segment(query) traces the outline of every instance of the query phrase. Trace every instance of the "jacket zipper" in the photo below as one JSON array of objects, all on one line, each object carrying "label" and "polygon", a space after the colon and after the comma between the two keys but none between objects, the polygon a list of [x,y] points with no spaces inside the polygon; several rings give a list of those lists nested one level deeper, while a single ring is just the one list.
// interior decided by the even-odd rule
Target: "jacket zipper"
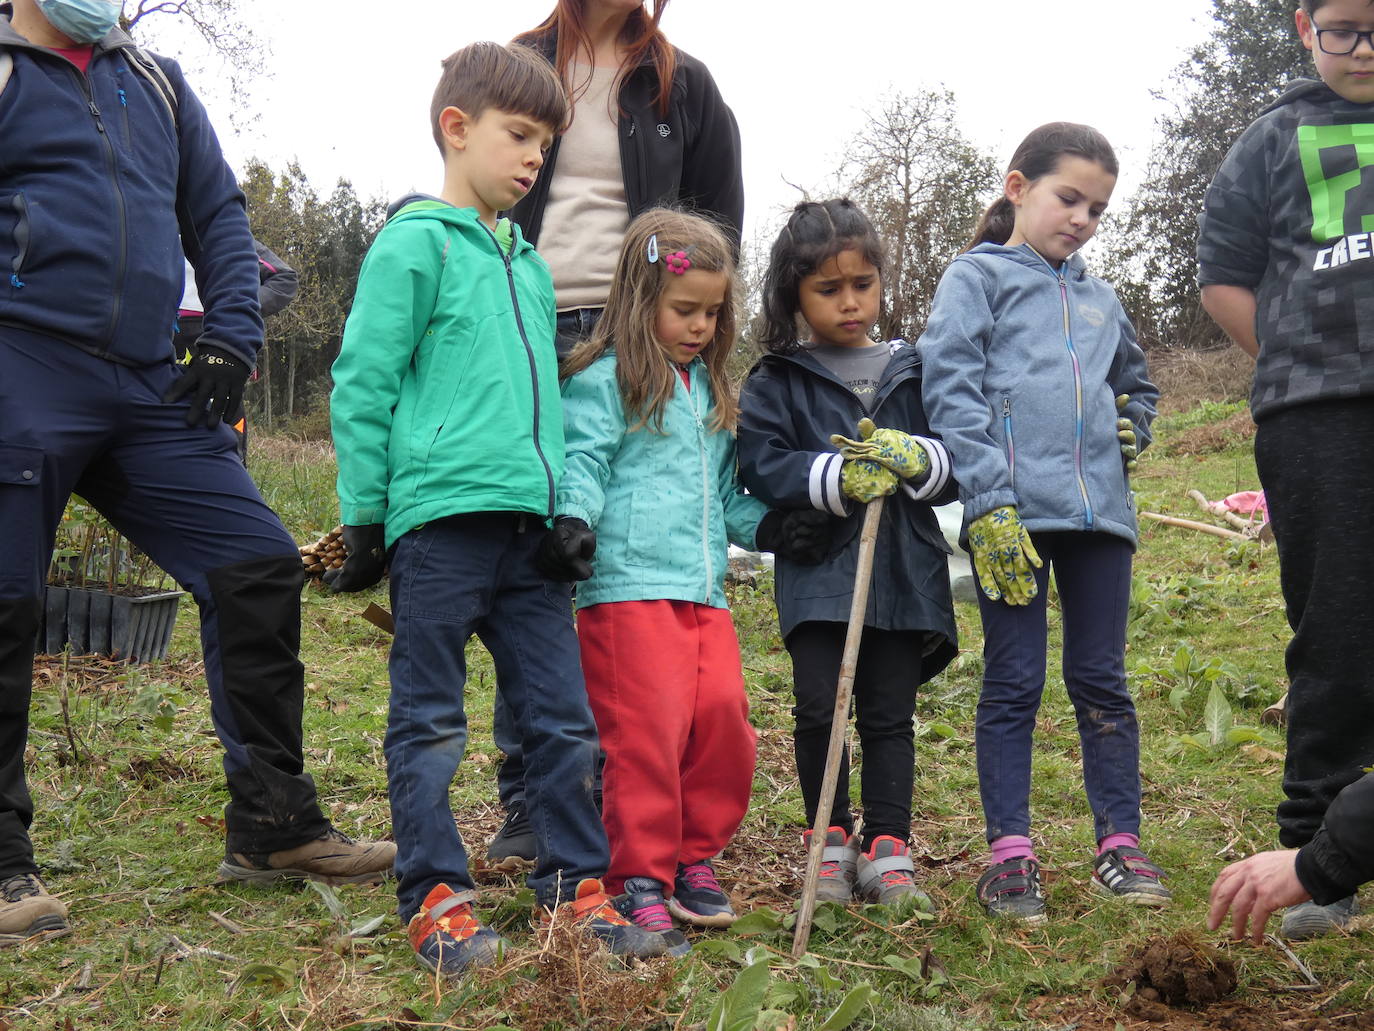
[{"label": "jacket zipper", "polygon": [[1011,484],[1012,489],[1015,490],[1015,453],[1012,423],[1012,411],[1011,400],[1009,396],[1004,396],[1002,406],[1002,414],[1004,426],[1004,433],[1007,443],[1008,458]]},{"label": "jacket zipper", "polygon": [[492,230],[479,221],[503,260],[507,276],[509,289],[517,325],[529,362],[533,402],[533,438],[535,448],[545,472],[548,488],[547,518],[553,518],[555,505],[555,485],[551,467],[540,443],[540,397],[535,356],[524,326],[514,279],[511,257],[503,249]]},{"label": "jacket zipper", "polygon": [[1094,516],[1083,473],[1082,454],[1084,427],[1084,405],[1081,368],[1072,337],[1066,278],[1060,270],[1055,274],[1060,288],[1064,338],[1072,366],[1075,395],[1075,440],[1074,453],[1075,473],[1083,506],[1086,530],[1093,530]]},{"label": "jacket zipper", "polygon": [[[713,580],[710,543],[710,476],[704,425],[697,401],[697,391],[692,390],[689,385],[687,401],[692,410],[697,432],[702,481],[702,528],[703,556],[705,573],[703,604],[709,604],[711,587]],[[693,376],[689,369],[689,383]]]},{"label": "jacket zipper", "polygon": [[11,286],[16,289],[22,289],[25,285],[21,277],[29,245],[31,233],[26,199],[22,193],[17,193],[12,199],[12,205],[16,213],[16,223],[13,235],[16,251],[12,264]]},{"label": "jacket zipper", "polygon": [[117,259],[114,296],[110,316],[104,335],[105,341],[112,341],[120,317],[125,278],[127,271],[127,221],[126,202],[122,187],[119,181],[117,156],[86,76],[72,64],[72,71],[77,77],[87,101],[87,105],[99,135],[104,144],[109,174],[117,202],[116,207],[119,248]]}]

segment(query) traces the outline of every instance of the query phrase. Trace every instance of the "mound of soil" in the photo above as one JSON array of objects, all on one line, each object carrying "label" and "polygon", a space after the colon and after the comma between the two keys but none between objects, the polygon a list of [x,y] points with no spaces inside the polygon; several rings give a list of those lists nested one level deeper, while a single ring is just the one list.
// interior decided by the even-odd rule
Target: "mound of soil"
[{"label": "mound of soil", "polygon": [[1148,1003],[1163,1003],[1170,1006],[1203,1006],[1219,1001],[1236,989],[1237,981],[1234,964],[1215,950],[1200,943],[1184,931],[1171,936],[1151,938],[1144,943],[1138,954],[1117,968],[1106,980],[1107,985],[1123,987],[1129,984],[1136,985],[1136,998]]},{"label": "mound of soil", "polygon": [[1222,421],[1192,427],[1162,441],[1162,448],[1172,455],[1196,456],[1220,452],[1232,445],[1253,438],[1255,431],[1255,426],[1248,409],[1234,413]]}]

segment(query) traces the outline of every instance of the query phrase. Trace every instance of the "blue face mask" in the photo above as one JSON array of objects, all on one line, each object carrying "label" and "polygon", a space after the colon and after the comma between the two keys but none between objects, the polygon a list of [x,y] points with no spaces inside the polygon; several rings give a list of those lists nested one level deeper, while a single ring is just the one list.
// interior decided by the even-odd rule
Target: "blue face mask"
[{"label": "blue face mask", "polygon": [[55,29],[79,44],[92,44],[102,39],[118,21],[122,6],[121,0],[35,0],[39,10]]}]

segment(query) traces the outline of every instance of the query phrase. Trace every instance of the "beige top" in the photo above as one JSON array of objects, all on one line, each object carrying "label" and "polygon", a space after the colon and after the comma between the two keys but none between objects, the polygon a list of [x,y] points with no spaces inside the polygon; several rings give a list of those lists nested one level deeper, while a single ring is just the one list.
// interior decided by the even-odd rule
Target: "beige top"
[{"label": "beige top", "polygon": [[576,88],[592,73],[586,91],[577,99],[573,123],[562,137],[541,225],[538,250],[551,267],[558,310],[605,305],[624,234],[629,221],[617,130],[618,108],[611,95],[618,69],[572,64],[569,73]]}]

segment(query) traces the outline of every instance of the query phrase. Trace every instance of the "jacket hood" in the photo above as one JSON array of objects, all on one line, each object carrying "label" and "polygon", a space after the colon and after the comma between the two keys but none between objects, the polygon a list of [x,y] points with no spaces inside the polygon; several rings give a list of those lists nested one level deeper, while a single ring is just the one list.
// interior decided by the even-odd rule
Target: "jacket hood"
[{"label": "jacket hood", "polygon": [[[1002,257],[1028,267],[1056,276],[1059,270],[1026,243],[1011,246],[988,243],[981,243],[966,253]],[[1087,274],[1085,262],[1079,253],[1072,253],[1064,264],[1069,274],[1078,280]]]},{"label": "jacket hood", "polygon": [[1261,111],[1260,115],[1266,114],[1276,109],[1310,96],[1318,95],[1324,93],[1338,96],[1321,79],[1301,78],[1288,83],[1285,87],[1282,94]]},{"label": "jacket hood", "polygon": [[[387,209],[387,224],[415,218],[430,218],[461,228],[480,228],[489,234],[491,230],[481,222],[475,209],[470,207],[461,208],[432,195],[417,192],[404,195],[390,204]],[[530,248],[518,225],[511,221],[513,238],[512,255]]]},{"label": "jacket hood", "polygon": [[[49,49],[33,43],[15,31],[12,27],[13,7],[11,3],[0,3],[0,46],[22,47],[46,51]],[[94,45],[96,51],[105,51],[125,47],[133,46],[133,40],[127,33],[116,25],[99,41]]]}]

